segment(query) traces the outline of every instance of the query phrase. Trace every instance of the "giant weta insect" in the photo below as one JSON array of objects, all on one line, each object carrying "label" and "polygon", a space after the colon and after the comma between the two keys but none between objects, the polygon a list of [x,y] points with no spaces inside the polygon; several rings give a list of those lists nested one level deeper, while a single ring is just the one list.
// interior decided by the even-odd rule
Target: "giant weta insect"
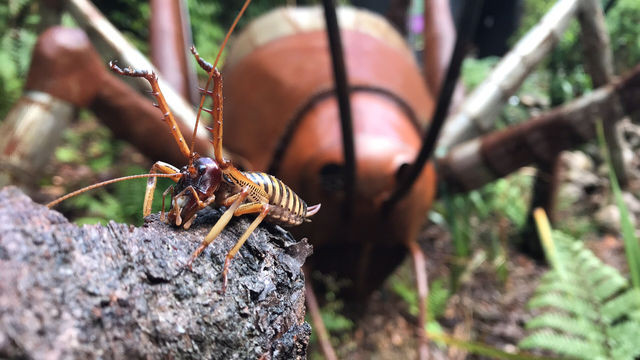
[{"label": "giant weta insect", "polygon": [[[146,72],[120,68],[111,63],[112,70],[122,75],[145,78],[151,84],[153,93],[182,155],[189,159],[189,164],[180,170],[163,162],[155,162],[149,174],[135,177],[149,177],[144,205],[144,216],[149,214],[157,177],[168,177],[179,183],[165,191],[163,198],[170,193],[173,197],[168,219],[172,224],[189,228],[198,210],[210,204],[229,207],[190,259],[189,265],[220,232],[234,214],[260,213],[227,256],[223,272],[224,288],[230,261],[254,228],[264,219],[293,226],[317,212],[320,206],[305,208],[301,199],[280,181],[262,171],[278,175],[306,198],[323,203],[324,209],[304,231],[313,234],[314,255],[310,268],[352,279],[352,286],[346,291],[360,300],[367,297],[402,260],[408,249],[413,256],[417,273],[424,273],[424,261],[415,240],[435,194],[435,172],[431,164],[425,167],[409,196],[400,201],[392,210],[385,212],[381,208],[409,163],[413,161],[421,144],[420,133],[426,126],[433,109],[433,96],[425,87],[418,68],[403,40],[380,18],[356,10],[342,9],[356,15],[352,24],[343,29],[345,58],[348,69],[357,160],[352,219],[341,218],[345,191],[338,186],[343,162],[336,107],[325,33],[317,10],[289,9],[264,16],[272,21],[263,27],[249,25],[255,34],[240,35],[226,62],[225,134],[230,151],[246,160],[246,169],[261,172],[240,172],[222,157],[222,77],[215,67],[203,61],[192,48],[199,64],[214,82],[213,91],[203,88],[203,98],[208,95],[213,98],[212,110],[203,109],[202,100],[198,111],[210,112],[214,118],[212,133],[215,159],[200,157],[186,145],[160,92],[155,76]],[[270,36],[264,28],[276,28],[274,22],[286,28],[291,24],[300,34],[281,33],[280,38]],[[421,300],[426,299],[426,277],[418,277]],[[418,329],[423,329],[425,310],[422,306]],[[243,48],[243,43],[255,44],[255,49]],[[315,17],[304,16],[309,10]],[[242,105],[233,101],[242,98]],[[277,218],[280,212],[287,219]]]},{"label": "giant weta insect", "polygon": [[[119,67],[112,61],[109,65],[112,71],[124,76],[143,78],[149,82],[158,107],[163,114],[163,119],[168,126],[181,152],[188,160],[188,164],[180,169],[161,161],[154,163],[148,174],[135,175],[110,180],[83,188],[59,198],[46,205],[50,208],[64,200],[82,193],[114,182],[146,177],[148,178],[143,207],[143,216],[150,216],[153,197],[158,177],[167,177],[177,183],[163,192],[161,219],[165,220],[164,205],[167,194],[171,194],[171,207],[165,219],[170,223],[188,230],[196,217],[198,211],[210,205],[223,206],[227,208],[185,265],[189,267],[198,256],[222,231],[233,217],[248,214],[259,214],[227,254],[222,275],[223,281],[222,292],[226,289],[230,262],[240,248],[260,223],[264,220],[283,226],[296,226],[306,221],[320,209],[320,204],[308,207],[306,203],[285,184],[273,176],[262,172],[240,171],[228,160],[223,157],[222,146],[223,109],[222,98],[222,77],[216,66],[223,49],[238,20],[251,1],[247,0],[227,34],[213,65],[202,59],[193,46],[191,50],[198,63],[210,75],[202,92],[202,96],[194,129],[194,139],[201,111],[209,112],[213,118],[213,127],[208,128],[212,135],[215,158],[203,157],[193,151],[194,141],[189,148],[159,87],[157,75],[152,72]],[[207,95],[213,99],[213,106],[211,110],[204,108],[204,102]],[[213,90],[208,90],[210,81],[213,81]]]}]

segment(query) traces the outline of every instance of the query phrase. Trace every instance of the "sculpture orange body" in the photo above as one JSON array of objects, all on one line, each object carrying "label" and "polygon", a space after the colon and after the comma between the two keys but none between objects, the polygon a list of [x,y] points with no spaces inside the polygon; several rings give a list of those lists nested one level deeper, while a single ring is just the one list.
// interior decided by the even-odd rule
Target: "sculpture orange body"
[{"label": "sculpture orange body", "polygon": [[[384,20],[366,12],[342,8],[339,12],[348,78],[350,84],[357,173],[352,216],[348,219],[341,217],[344,194],[340,189],[342,154],[341,133],[326,34],[321,25],[315,26],[310,16],[322,23],[321,9],[278,9],[256,20],[239,36],[231,50],[223,73],[225,88],[225,143],[228,150],[245,160],[246,170],[266,171],[280,178],[310,202],[322,202],[324,208],[311,223],[300,227],[300,234],[310,234],[310,240],[314,245],[312,268],[351,279],[354,283],[349,294],[364,298],[379,285],[404,257],[409,242],[415,241],[434,197],[436,177],[432,165],[427,166],[409,195],[387,213],[382,213],[381,206],[396,185],[396,180],[405,165],[413,162],[421,144],[421,135],[432,112],[433,101],[410,51],[402,40]],[[351,22],[342,20],[356,18]]]}]

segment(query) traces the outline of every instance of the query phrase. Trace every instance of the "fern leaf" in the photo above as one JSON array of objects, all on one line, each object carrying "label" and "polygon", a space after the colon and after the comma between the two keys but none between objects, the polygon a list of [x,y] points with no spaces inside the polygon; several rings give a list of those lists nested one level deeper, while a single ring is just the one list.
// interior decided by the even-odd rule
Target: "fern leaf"
[{"label": "fern leaf", "polygon": [[583,243],[558,232],[553,232],[556,250],[556,260],[561,263],[564,270],[562,276],[556,271],[548,271],[542,278],[534,296],[529,302],[529,308],[545,311],[528,321],[526,327],[531,334],[521,341],[519,347],[529,349],[536,348],[549,350],[561,355],[582,359],[634,359],[640,355],[640,290],[629,288],[629,282],[615,269],[602,263],[591,251],[584,247]]},{"label": "fern leaf", "polygon": [[610,278],[612,279],[602,281],[598,284],[594,284],[594,294],[600,301],[604,301],[628,287],[628,283],[625,279],[621,278]]},{"label": "fern leaf", "polygon": [[625,321],[618,325],[612,327],[609,333],[611,340],[608,345],[611,349],[612,358],[617,359],[627,359],[632,360],[640,356],[640,345],[638,342],[638,337],[640,333],[640,322],[636,321]]},{"label": "fern leaf", "polygon": [[575,282],[569,281],[557,281],[557,276],[555,272],[549,272],[545,274],[550,277],[541,279],[540,283],[537,289],[537,293],[556,293],[560,295],[569,295],[584,299],[588,298],[589,295],[586,289]]},{"label": "fern leaf", "polygon": [[[603,306],[601,311],[602,315],[607,321],[612,322],[631,312],[636,313],[640,312],[640,290],[636,289],[632,289],[609,301]],[[630,311],[630,309],[636,310],[634,311]]]},{"label": "fern leaf", "polygon": [[573,358],[584,359],[606,359],[605,353],[603,352],[601,347],[592,342],[587,341],[583,339],[570,337],[565,335],[561,335],[551,331],[537,332],[524,338],[518,345],[524,349],[534,349],[534,348],[550,350],[559,354]]},{"label": "fern leaf", "polygon": [[547,328],[550,329],[555,330],[561,333],[572,334],[590,341],[600,342],[604,341],[605,335],[601,333],[599,328],[592,322],[582,318],[577,318],[555,313],[546,313],[532,319],[526,323],[526,329],[531,330],[535,330]]},{"label": "fern leaf", "polygon": [[592,319],[598,319],[598,314],[591,304],[576,297],[572,297],[551,293],[547,293],[545,294],[540,294],[531,299],[528,305],[531,309],[534,309],[548,307],[558,309],[577,316],[586,317]]}]

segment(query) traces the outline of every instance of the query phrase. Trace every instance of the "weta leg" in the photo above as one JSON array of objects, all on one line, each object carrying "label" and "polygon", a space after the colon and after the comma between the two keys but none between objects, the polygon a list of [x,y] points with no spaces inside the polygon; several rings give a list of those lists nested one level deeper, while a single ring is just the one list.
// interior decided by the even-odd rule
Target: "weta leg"
[{"label": "weta leg", "polygon": [[112,71],[124,76],[145,78],[149,83],[152,89],[152,94],[155,98],[157,102],[157,107],[162,111],[163,117],[162,119],[166,122],[182,154],[189,159],[191,158],[191,151],[187,145],[175,119],[160,89],[157,76],[155,73],[144,70],[136,70],[129,68],[122,69],[113,62],[110,62],[110,67]]},{"label": "weta leg", "polygon": [[213,69],[213,65],[202,58],[200,56],[195,47],[196,46],[192,46],[190,50],[194,56],[199,66],[208,73]]},{"label": "weta leg", "polygon": [[[144,217],[148,216],[151,212],[152,205],[154,193],[157,183],[157,177],[150,177],[147,181],[147,186],[146,188],[143,206],[143,215]],[[155,174],[179,174],[181,171],[172,165],[159,161],[154,164],[148,173]],[[178,181],[178,178],[171,178],[176,182]],[[163,212],[164,210],[164,204],[163,206]]]},{"label": "weta leg", "polygon": [[174,192],[174,186],[172,185],[165,190],[162,195],[162,200],[161,215],[160,219],[164,222],[166,220],[165,217],[165,201],[166,197],[169,192],[171,193],[170,197],[173,198]]},{"label": "weta leg", "polygon": [[222,205],[228,208],[230,206],[236,201],[238,197],[242,196],[242,193],[237,193],[235,194],[230,196],[223,200]]},{"label": "weta leg", "polygon": [[427,277],[425,255],[417,242],[413,241],[408,241],[407,246],[411,255],[413,262],[416,279],[416,284],[418,291],[418,297],[419,313],[418,317],[419,355],[419,360],[424,360],[429,359],[429,355],[428,340],[426,332],[427,311],[428,291],[428,281]]},{"label": "weta leg", "polygon": [[200,245],[191,256],[186,265],[190,268],[192,263],[195,259],[222,231],[226,226],[230,220],[233,216],[235,211],[246,198],[249,194],[248,188],[245,188],[236,199],[232,205],[226,210],[213,227]]},{"label": "weta leg", "polygon": [[260,203],[247,203],[249,204],[244,204],[242,205],[234,212],[234,216],[239,216],[247,214],[257,213],[263,210],[264,204]]},{"label": "weta leg", "polygon": [[[222,274],[223,278],[223,283],[222,292],[224,293],[226,289],[227,283],[227,277],[229,269],[230,262],[251,234],[267,215],[271,207],[268,204],[246,204],[251,206],[247,207],[245,213],[249,213],[249,208],[253,212],[257,212],[256,210],[260,211],[260,213],[256,218],[249,226],[243,234],[238,240],[234,246],[229,252],[226,257]],[[259,207],[254,206],[259,205]]]},{"label": "weta leg", "polygon": [[208,90],[209,81],[203,90],[202,88],[201,91],[210,96],[213,100],[213,106],[211,110],[203,108],[201,103],[199,109],[203,110],[211,114],[213,118],[213,126],[210,130],[213,136],[212,144],[213,144],[216,161],[220,164],[226,163],[223,157],[222,146],[223,105],[222,80],[221,73],[210,64],[200,57],[195,48],[192,45],[191,51],[200,66],[210,74],[213,81],[213,90]]}]

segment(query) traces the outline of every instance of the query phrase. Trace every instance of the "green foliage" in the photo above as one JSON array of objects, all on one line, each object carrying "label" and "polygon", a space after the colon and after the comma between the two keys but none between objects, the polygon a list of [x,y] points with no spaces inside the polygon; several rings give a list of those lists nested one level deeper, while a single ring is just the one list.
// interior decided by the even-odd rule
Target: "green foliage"
[{"label": "green foliage", "polygon": [[20,96],[27,72],[30,59],[30,54],[36,40],[36,28],[39,21],[35,0],[11,0],[0,3],[0,119],[4,118],[13,104]]},{"label": "green foliage", "polygon": [[[550,76],[550,96],[552,106],[561,104],[589,91],[593,88],[590,77],[585,72],[583,67],[584,55],[580,39],[581,30],[577,20],[573,20],[569,27],[552,53],[551,57],[547,62],[547,71]],[[633,0],[619,0],[606,15],[606,25],[609,32],[610,41],[617,73],[623,73],[640,62],[640,29],[637,25],[637,21],[640,17],[640,2]],[[553,0],[525,0],[523,15],[519,31],[513,36],[513,44],[535,25],[551,7],[556,2]]]},{"label": "green foliage", "polygon": [[[430,283],[427,301],[427,326],[437,326],[436,319],[444,314],[448,300],[451,295],[451,291],[445,283],[444,279],[435,279]],[[414,283],[409,278],[406,274],[399,274],[396,272],[391,279],[390,283],[393,292],[402,298],[409,307],[408,311],[413,316],[417,316],[419,311],[418,305],[418,294]]]},{"label": "green foliage", "polygon": [[[67,206],[85,215],[74,220],[75,223],[82,224],[91,224],[100,223],[104,225],[111,220],[123,223],[128,223],[136,225],[141,225],[143,221],[142,214],[142,208],[146,185],[146,179],[137,179],[117,183],[110,186],[111,192],[104,188],[93,192],[83,194],[69,200]],[[162,200],[161,192],[173,184],[167,179],[158,179],[158,183],[153,202],[152,211],[160,211]],[[146,173],[147,169],[135,166],[130,166],[124,172],[124,176]]]},{"label": "green foliage", "polygon": [[531,177],[521,173],[517,173],[489,184],[481,189],[464,194],[448,195],[445,188],[439,201],[435,203],[430,216],[431,220],[447,228],[451,235],[455,257],[451,274],[451,281],[453,292],[457,289],[460,278],[467,270],[467,266],[472,266],[470,259],[472,253],[471,249],[481,249],[483,261],[487,259],[494,264],[499,278],[506,279],[507,275],[506,260],[507,248],[507,239],[517,240],[517,234],[524,225],[526,221],[531,181]]},{"label": "green foliage", "polygon": [[92,0],[95,5],[109,20],[117,29],[123,33],[128,40],[132,42],[137,49],[144,53],[149,53],[149,34],[150,6],[148,1],[112,0]]},{"label": "green foliage", "polygon": [[528,193],[531,183],[531,177],[523,174],[515,174],[506,178],[500,179],[487,185],[481,189],[472,191],[466,194],[448,195],[443,196],[442,201],[437,203],[434,210],[442,215],[452,234],[455,250],[457,256],[468,256],[472,239],[487,239],[487,244],[493,244],[492,240],[498,239],[498,223],[504,219],[516,229],[520,228],[525,224],[528,205]]},{"label": "green foliage", "polygon": [[[344,302],[338,296],[339,291],[349,284],[345,281],[338,281],[329,275],[314,272],[312,275],[315,279],[320,281],[326,286],[325,299],[324,305],[320,309],[321,316],[327,331],[330,335],[330,339],[333,344],[342,343],[346,342],[348,334],[354,327],[353,321],[342,314],[344,309]],[[311,333],[310,343],[317,344],[318,340],[315,332]],[[307,321],[311,323],[310,314],[306,313]],[[314,352],[312,359],[320,358]]]},{"label": "green foliage", "polygon": [[640,27],[638,27],[638,19],[640,19],[640,3],[636,0],[618,0],[613,8],[606,14],[606,24],[610,34],[611,44],[614,55],[614,61],[618,72],[622,73],[628,70],[640,62]]},{"label": "green foliage", "polygon": [[523,0],[523,9],[520,27],[513,36],[511,42],[515,44],[516,41],[521,38],[540,21],[540,20],[556,2],[556,0]]},{"label": "green foliage", "polygon": [[463,61],[461,72],[461,78],[468,92],[472,91],[476,87],[481,84],[498,62],[500,59],[496,57],[488,57],[483,59],[467,58]]},{"label": "green foliage", "polygon": [[[146,173],[149,169],[134,165],[121,165],[121,161],[125,147],[124,142],[114,140],[111,133],[108,129],[96,125],[92,119],[81,113],[81,118],[74,130],[68,129],[63,133],[63,144],[56,148],[54,155],[57,162],[62,165],[66,164],[73,168],[85,166],[100,179]],[[105,223],[110,220],[138,225],[142,223],[142,206],[146,185],[146,179],[138,179],[121,182],[88,192],[62,203],[63,208],[78,216],[74,221],[81,224]],[[161,192],[172,184],[171,180],[160,178],[158,182],[156,194],[153,205],[153,211],[159,211],[161,203]],[[78,187],[90,185],[86,184],[74,184]],[[120,168],[115,172],[113,168]]]},{"label": "green foliage", "polygon": [[117,157],[123,149],[124,143],[120,141],[114,141],[110,131],[104,127],[95,126],[92,121],[88,116],[82,115],[81,124],[91,126],[87,131],[66,129],[63,134],[63,144],[56,148],[55,153],[56,160],[60,162],[75,165],[88,165],[95,172],[106,171],[117,163]]},{"label": "green foliage", "polygon": [[[213,61],[217,55],[218,50],[227,32],[240,9],[244,1],[226,0],[221,1],[201,0],[189,0],[188,5],[192,27],[193,41],[203,58]],[[284,0],[265,0],[261,1],[253,1],[247,9],[246,14],[239,20],[238,29],[242,29],[249,22],[256,17],[270,10],[288,3]],[[298,1],[297,5],[303,5],[309,1]]]},{"label": "green foliage", "polygon": [[509,352],[478,342],[459,339],[440,332],[428,332],[427,335],[429,339],[437,343],[443,343],[449,346],[460,348],[472,354],[480,355],[483,358],[513,360],[553,360],[557,358],[551,358],[532,355],[523,352],[517,353]]},{"label": "green foliage", "polygon": [[[188,1],[191,24],[192,22],[192,27],[193,41],[202,57],[212,62],[215,58],[225,35],[225,29],[221,23],[215,19],[220,17],[222,10],[221,4],[217,2],[198,0]],[[236,6],[241,6],[239,1]]]},{"label": "green foliage", "polygon": [[603,263],[580,242],[560,232],[555,231],[552,236],[558,264],[543,276],[534,296],[529,303],[530,308],[540,311],[541,314],[528,321],[525,327],[532,333],[520,342],[519,346],[524,349],[542,349],[549,350],[563,356],[581,359],[633,359],[640,354],[640,346],[637,342],[637,335],[640,331],[640,291],[629,287],[628,281],[615,269]]}]

